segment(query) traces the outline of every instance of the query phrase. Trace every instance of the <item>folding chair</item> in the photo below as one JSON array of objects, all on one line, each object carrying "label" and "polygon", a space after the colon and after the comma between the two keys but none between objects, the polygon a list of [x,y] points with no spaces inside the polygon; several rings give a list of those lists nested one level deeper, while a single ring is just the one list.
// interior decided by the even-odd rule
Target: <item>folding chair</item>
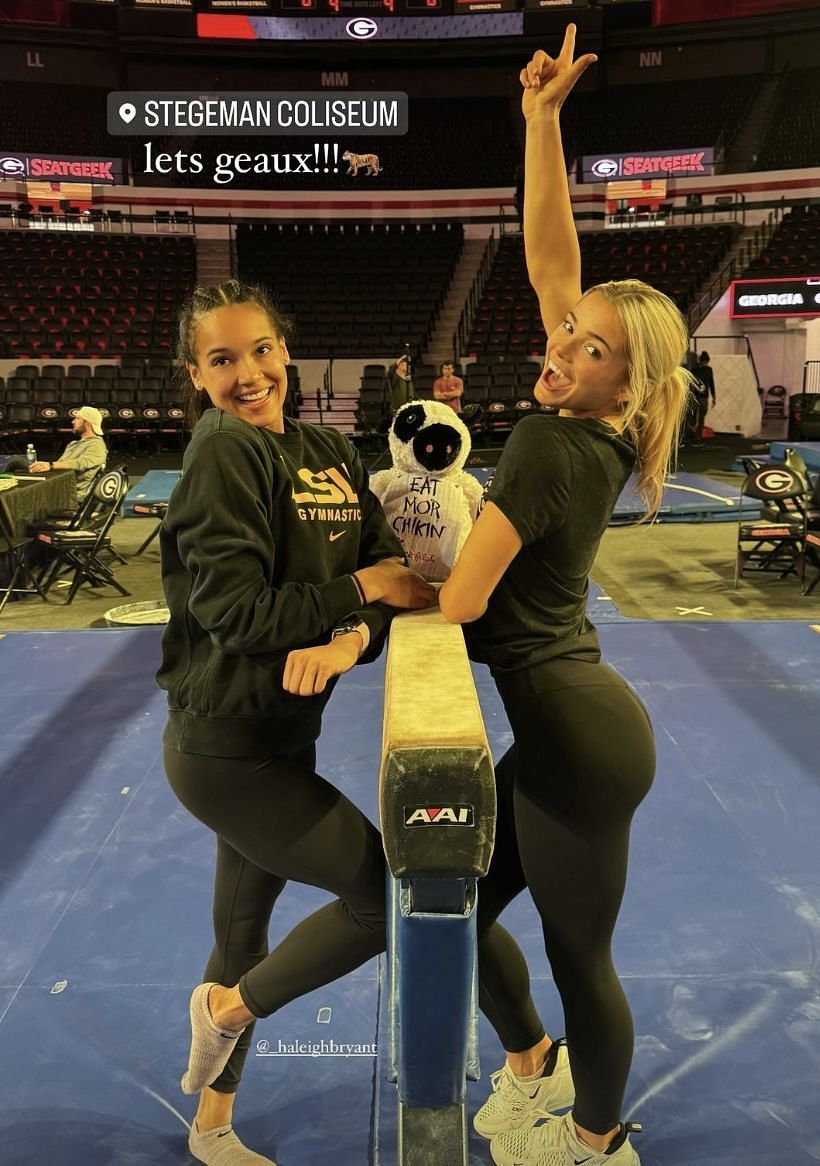
[{"label": "folding chair", "polygon": [[129,592],[117,582],[109,565],[102,560],[101,554],[112,550],[110,531],[128,487],[127,473],[122,469],[108,470],[95,484],[91,493],[99,505],[97,512],[99,525],[94,528],[39,532],[37,540],[50,547],[56,558],[46,569],[40,582],[46,594],[58,577],[67,571],[72,571],[73,575],[65,603],[70,604],[84,581],[95,587],[111,584],[122,596],[130,596]]},{"label": "folding chair", "polygon": [[[75,509],[50,512],[43,518],[27,527],[27,534],[36,537],[41,533],[56,531],[81,529],[87,531],[95,530],[104,521],[107,514],[107,507],[101,504],[94,491],[96,485],[107,471],[104,465],[97,472],[86,492],[85,496]],[[110,544],[103,550],[108,558],[123,565],[127,565],[127,559]],[[121,469],[126,473],[124,465]]]},{"label": "folding chair", "polygon": [[15,535],[4,506],[0,504],[0,559],[6,559],[9,575],[7,584],[0,593],[0,614],[12,595],[29,594],[37,594],[47,603],[46,594],[34,574],[26,559],[26,552],[32,541],[30,537],[19,538]]},{"label": "folding chair", "polygon": [[49,512],[46,516],[34,523],[28,525],[27,530],[28,535],[35,537],[42,532],[88,528],[95,525],[94,516],[99,504],[93,493],[94,488],[105,472],[105,467],[102,467],[94,477],[84,498],[73,510],[66,510]]},{"label": "folding chair", "polygon": [[[761,512],[761,517],[777,522],[784,511],[798,516],[805,511],[809,517],[808,509],[812,504],[808,496],[810,492],[810,481],[807,466],[802,456],[794,448],[786,447],[784,455],[785,465],[802,479],[804,483],[804,497],[799,499],[790,499],[778,500],[764,506]],[[748,466],[742,457],[740,460],[749,473],[754,466]],[[755,467],[763,463],[754,463]]]},{"label": "folding chair", "polygon": [[786,417],[786,409],[785,404],[788,397],[788,390],[782,385],[778,384],[770,387],[766,390],[763,401],[763,418],[770,416],[781,417]]},{"label": "folding chair", "polygon": [[[805,567],[806,510],[806,482],[798,473],[786,466],[767,465],[753,469],[741,485],[741,499],[745,496],[763,502],[770,514],[773,506],[775,517],[739,521],[735,563],[735,588],[745,571],[777,571],[781,580],[795,572],[803,582]],[[794,504],[795,509],[787,509],[790,502]]]}]

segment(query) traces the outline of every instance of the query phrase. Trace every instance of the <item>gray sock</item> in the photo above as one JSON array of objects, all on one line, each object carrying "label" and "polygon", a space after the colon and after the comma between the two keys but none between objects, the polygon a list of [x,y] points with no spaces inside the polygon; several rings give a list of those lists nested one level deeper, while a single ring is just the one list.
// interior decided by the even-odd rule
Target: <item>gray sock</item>
[{"label": "gray sock", "polygon": [[191,1128],[188,1144],[192,1155],[206,1166],[277,1166],[273,1161],[250,1150],[242,1144],[230,1125],[220,1127],[204,1132],[199,1132],[195,1121]]},{"label": "gray sock", "polygon": [[192,1037],[188,1068],[181,1080],[182,1091],[187,1094],[194,1094],[211,1084],[219,1077],[231,1055],[238,1039],[244,1029],[234,1030],[221,1028],[214,1023],[208,1005],[208,995],[213,983],[199,984],[192,994],[190,1004],[190,1014]]}]

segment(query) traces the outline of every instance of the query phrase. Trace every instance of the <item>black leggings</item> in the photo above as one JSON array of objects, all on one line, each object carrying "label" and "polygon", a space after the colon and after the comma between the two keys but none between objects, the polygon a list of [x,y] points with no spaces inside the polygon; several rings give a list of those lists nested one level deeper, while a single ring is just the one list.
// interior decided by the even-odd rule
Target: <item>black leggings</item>
[{"label": "black leggings", "polygon": [[496,767],[498,818],[496,844],[488,876],[479,883],[478,905],[480,1004],[508,1052],[522,1052],[538,1044],[545,1032],[532,1001],[526,961],[514,940],[495,920],[504,908],[527,886],[540,916],[547,956],[563,1006],[570,1058],[576,1088],[575,1121],[594,1133],[606,1133],[617,1125],[632,1057],[634,1037],[630,1010],[612,964],[611,940],[625,885],[630,824],[634,811],[652,784],[655,762],[654,739],[646,709],[621,677],[603,664],[561,659],[496,681],[513,730],[514,744]]},{"label": "black leggings", "polygon": [[[215,941],[203,978],[231,987],[237,984],[246,1007],[257,1017],[266,1017],[290,1001],[355,969],[385,949],[385,864],[380,835],[364,815],[339,791],[314,772],[315,750],[311,748],[293,756],[263,760],[212,758],[165,749],[165,767],[172,789],[185,807],[218,835],[213,914]],[[300,922],[268,955],[268,927],[272,910],[288,879],[325,889],[339,897]],[[254,1029],[252,1024],[244,1032],[223,1072],[211,1088],[229,1094],[237,1090]]]}]

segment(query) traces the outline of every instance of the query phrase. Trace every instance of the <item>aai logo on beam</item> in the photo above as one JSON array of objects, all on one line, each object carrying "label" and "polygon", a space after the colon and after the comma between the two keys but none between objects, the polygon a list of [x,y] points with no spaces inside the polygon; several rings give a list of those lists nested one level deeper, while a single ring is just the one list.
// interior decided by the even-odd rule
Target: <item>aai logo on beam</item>
[{"label": "aai logo on beam", "polygon": [[422,806],[418,805],[404,807],[404,828],[449,825],[474,827],[474,807],[470,805],[461,805],[438,807]]}]

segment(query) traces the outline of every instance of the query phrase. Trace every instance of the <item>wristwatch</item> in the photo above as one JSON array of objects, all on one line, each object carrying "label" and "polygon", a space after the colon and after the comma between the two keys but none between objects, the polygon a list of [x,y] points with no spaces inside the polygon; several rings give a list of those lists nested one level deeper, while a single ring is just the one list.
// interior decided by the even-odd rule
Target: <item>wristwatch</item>
[{"label": "wristwatch", "polygon": [[331,642],[340,636],[348,634],[352,632],[359,632],[362,640],[362,652],[367,648],[369,641],[369,630],[365,622],[359,616],[352,614],[344,618],[333,627],[331,635]]}]

